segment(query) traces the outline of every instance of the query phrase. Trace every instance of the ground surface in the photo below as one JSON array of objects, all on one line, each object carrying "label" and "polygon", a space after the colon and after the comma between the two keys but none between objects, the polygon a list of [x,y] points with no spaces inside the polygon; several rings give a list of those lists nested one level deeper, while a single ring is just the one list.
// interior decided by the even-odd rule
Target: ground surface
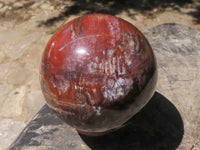
[{"label": "ground surface", "polygon": [[33,117],[38,110],[42,107],[45,102],[41,92],[38,78],[39,74],[39,66],[42,52],[44,49],[48,40],[57,29],[66,22],[81,15],[93,13],[106,13],[120,17],[132,23],[142,31],[162,23],[170,22],[174,22],[186,25],[194,28],[200,31],[200,1],[196,0],[148,0],[137,0],[133,1],[129,0],[125,1],[121,0],[105,0],[101,1],[93,0],[51,0],[47,1],[41,0],[0,0],[0,150],[6,149],[14,140],[25,126]]}]

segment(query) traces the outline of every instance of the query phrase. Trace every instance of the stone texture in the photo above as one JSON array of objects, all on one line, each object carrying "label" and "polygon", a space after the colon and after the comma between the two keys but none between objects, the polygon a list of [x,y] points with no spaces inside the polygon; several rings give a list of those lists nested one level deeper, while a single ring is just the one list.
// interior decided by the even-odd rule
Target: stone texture
[{"label": "stone texture", "polygon": [[6,98],[2,106],[1,112],[1,116],[8,117],[14,117],[18,116],[22,114],[22,107],[24,100],[25,93],[26,89],[23,85],[22,87],[17,88],[11,91]]},{"label": "stone texture", "polygon": [[[150,99],[154,92],[157,79],[157,71],[153,53],[151,48],[143,34],[128,22],[124,20],[110,15],[100,14],[91,14],[75,19],[68,23],[54,34],[47,46],[42,57],[40,76],[41,88],[48,104],[52,108],[68,123],[79,130],[86,132],[106,132],[113,129],[118,128],[122,125],[142,108]],[[123,109],[113,109],[117,107],[123,107]]]},{"label": "stone texture", "polygon": [[[160,150],[158,149],[167,150],[199,150],[200,128],[200,118],[199,87],[200,63],[199,59],[200,53],[200,32],[186,26],[174,24],[163,24],[147,31],[145,34],[152,46],[157,57],[158,68],[159,72],[159,78],[157,87],[157,91],[147,105],[126,124],[128,125],[119,130],[100,137],[92,137],[79,134],[72,129],[69,125],[65,124],[57,118],[55,114],[51,112],[49,108],[45,105],[30,123],[10,148],[10,150],[16,150],[14,149],[24,150],[38,147],[47,150],[52,149],[68,149],[72,150],[83,149],[96,149],[94,150],[108,149],[123,150],[121,149],[132,150]],[[85,145],[83,148],[81,144]]]},{"label": "stone texture", "polygon": [[45,100],[43,95],[41,91],[42,90],[35,90],[37,91],[32,91],[28,93],[27,94],[28,107],[29,109],[28,108],[29,114],[29,118],[33,118],[33,117],[41,108],[45,103]]},{"label": "stone texture", "polygon": [[3,6],[2,2],[1,4],[0,2],[0,8],[4,7]]},{"label": "stone texture", "polygon": [[7,5],[15,2],[15,0],[2,0],[6,5],[7,3]]},{"label": "stone texture", "polygon": [[0,105],[1,107],[6,97],[8,92],[13,88],[12,85],[6,84],[8,83],[2,82],[4,83],[0,83]]},{"label": "stone texture", "polygon": [[4,96],[8,91],[9,87],[8,88],[8,84],[2,83],[0,83],[0,97]]},{"label": "stone texture", "polygon": [[6,9],[7,11],[9,7],[7,6],[3,6],[0,10],[1,13],[5,13]]},{"label": "stone texture", "polygon": [[21,2],[15,2],[12,6],[14,7],[12,8],[18,9],[22,7],[23,7],[23,3]]},{"label": "stone texture", "polygon": [[[80,6],[84,9],[82,2],[78,3],[73,0],[48,1],[42,0],[0,0],[0,64],[10,63],[8,71],[0,81],[0,112],[9,93],[16,88],[23,86],[26,86],[26,91],[24,103],[21,107],[25,110],[19,117],[12,116],[8,118],[24,120],[28,122],[29,120],[28,116],[29,108],[26,94],[36,90],[40,90],[38,75],[39,62],[41,59],[41,55],[51,35],[63,24],[73,19],[88,13],[88,11],[82,11],[79,13],[74,4],[78,4],[78,8]],[[175,22],[187,25],[200,30],[200,24],[197,24],[195,20],[199,19],[192,16],[188,12],[196,12],[195,8],[199,7],[198,3],[191,3],[192,8],[190,7],[179,7],[181,11],[174,10],[158,12],[160,10],[152,12],[153,17],[147,15],[149,11],[143,14],[131,8],[125,10],[121,13],[117,11],[117,16],[122,18],[132,23],[142,31],[162,23],[169,22]],[[25,70],[31,71],[33,74],[31,81],[25,79],[25,82],[21,81],[17,83],[7,82],[7,77],[15,68],[12,64],[18,64],[19,62]],[[198,90],[196,87],[194,91],[191,89],[185,92],[189,92],[188,99],[190,99],[191,95],[195,98],[199,98],[191,92]],[[186,74],[191,78],[197,76],[196,70],[191,70],[191,72]],[[26,149],[45,149],[44,145],[36,148],[27,146]],[[29,40],[27,44],[27,38],[31,36],[36,37],[34,41]],[[96,10],[91,4],[89,7],[92,11],[96,12]],[[15,135],[15,132],[9,132],[9,137]],[[21,43],[22,45],[16,44],[17,48],[21,48],[16,50],[15,45],[11,43]],[[194,66],[196,62],[192,58],[189,63],[193,63]],[[199,148],[199,144],[193,144],[195,145],[193,149]],[[16,79],[18,81],[18,76],[13,76],[12,81]],[[169,80],[162,74],[162,80]],[[0,120],[4,119],[8,117],[0,116]],[[53,10],[48,8],[47,5],[52,6]],[[5,53],[7,46],[9,52]],[[127,12],[132,12],[130,17]],[[4,148],[6,143],[1,143]],[[72,147],[73,143],[67,143]],[[193,0],[193,2],[196,2],[200,0]],[[100,2],[97,4],[102,7]],[[4,134],[3,129],[0,133]],[[121,4],[120,8],[125,5]],[[193,135],[196,133],[192,130]],[[40,8],[42,4],[44,8]],[[99,8],[97,12],[101,12]],[[182,3],[187,3],[187,0]],[[175,1],[176,4],[179,1]],[[21,7],[22,3],[24,7]],[[118,11],[118,8],[114,9]],[[172,77],[175,78],[174,74]],[[177,88],[180,88],[182,85]],[[63,12],[67,11],[67,13]],[[25,45],[25,47],[21,46]]]},{"label": "stone texture", "polygon": [[45,4],[40,5],[40,8],[44,9],[48,9],[53,10],[54,8],[54,7],[47,3],[43,3]]},{"label": "stone texture", "polygon": [[15,31],[8,31],[5,33],[1,32],[0,34],[3,36],[0,36],[0,50],[4,51],[4,53],[12,59],[17,59],[22,56],[25,51],[28,50],[29,46],[40,37],[40,33],[35,32],[31,33],[23,30],[17,30]]},{"label": "stone texture", "polygon": [[8,72],[10,63],[2,63],[4,64],[0,64],[0,80],[4,78],[7,73]]},{"label": "stone texture", "polygon": [[0,51],[0,63],[4,60],[5,56],[4,52],[2,51]]},{"label": "stone texture", "polygon": [[25,123],[20,121],[15,121],[11,119],[4,119],[0,121],[0,148],[1,150],[5,150],[12,142],[12,141],[16,139],[16,138],[24,127],[25,127]]},{"label": "stone texture", "polygon": [[34,72],[33,72],[28,69],[23,67],[23,66],[19,66],[15,68],[14,68],[9,71],[7,79],[8,83],[15,85],[23,85],[27,84],[31,79],[32,81],[32,79]]}]

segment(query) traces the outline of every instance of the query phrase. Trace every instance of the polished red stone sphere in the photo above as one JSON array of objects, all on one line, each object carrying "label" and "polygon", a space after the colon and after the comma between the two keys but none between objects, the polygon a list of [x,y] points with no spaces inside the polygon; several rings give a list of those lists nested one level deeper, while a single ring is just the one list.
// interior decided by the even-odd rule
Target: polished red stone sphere
[{"label": "polished red stone sphere", "polygon": [[155,58],[150,45],[142,33],[136,27],[124,20],[113,16],[101,14],[93,14],[84,16],[73,20],[67,23],[54,34],[48,43],[46,48],[43,54],[40,73],[40,80],[43,93],[49,107],[57,113],[60,118],[73,127],[82,132],[97,133],[105,132],[119,128],[143,107],[150,99],[154,92],[157,78],[156,65]]}]

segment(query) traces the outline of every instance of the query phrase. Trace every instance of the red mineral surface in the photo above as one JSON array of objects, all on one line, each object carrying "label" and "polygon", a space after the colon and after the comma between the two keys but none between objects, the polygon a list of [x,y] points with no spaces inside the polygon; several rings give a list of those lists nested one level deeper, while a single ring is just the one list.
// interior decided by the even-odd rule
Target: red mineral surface
[{"label": "red mineral surface", "polygon": [[49,107],[56,112],[59,117],[67,123],[78,130],[84,132],[95,133],[106,132],[110,130],[119,128],[142,108],[150,99],[154,92],[157,78],[156,64],[154,55],[151,47],[144,35],[135,27],[131,24],[124,20],[113,16],[101,14],[88,15],[72,20],[59,29],[52,37],[48,43],[42,58],[40,73],[40,80],[43,93]]}]

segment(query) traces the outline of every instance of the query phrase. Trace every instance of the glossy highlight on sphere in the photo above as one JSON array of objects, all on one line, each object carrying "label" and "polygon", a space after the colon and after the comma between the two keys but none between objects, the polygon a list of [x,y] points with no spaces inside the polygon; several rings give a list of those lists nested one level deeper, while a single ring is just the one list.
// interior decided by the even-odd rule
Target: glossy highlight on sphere
[{"label": "glossy highlight on sphere", "polygon": [[52,37],[48,43],[42,58],[40,73],[40,81],[43,93],[50,108],[55,111],[60,118],[73,127],[82,132],[96,133],[105,132],[119,128],[143,107],[150,99],[154,92],[157,78],[156,64],[154,55],[150,45],[142,33],[136,27],[124,20],[113,16],[101,14],[93,14],[80,17],[69,22],[59,29]]}]

